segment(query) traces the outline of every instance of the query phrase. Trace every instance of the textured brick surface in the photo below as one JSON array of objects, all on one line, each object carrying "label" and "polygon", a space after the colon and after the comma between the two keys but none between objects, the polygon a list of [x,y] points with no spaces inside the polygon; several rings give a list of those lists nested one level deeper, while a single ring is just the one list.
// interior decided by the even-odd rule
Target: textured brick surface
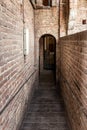
[{"label": "textured brick surface", "polygon": [[[22,4],[21,6],[20,1],[16,0],[0,0],[0,110],[1,110],[5,107],[17,92],[20,88],[34,71],[35,70],[34,65],[34,12],[29,0],[24,0],[24,9]],[[33,86],[33,84],[35,80],[36,74],[34,74],[31,78],[25,85],[21,90],[16,96],[4,110],[1,114],[0,117],[0,130],[15,130],[22,116],[23,112],[23,111],[26,106],[27,101]],[[30,35],[29,45],[30,47],[28,56],[24,58],[23,51],[23,26],[27,27],[29,29]],[[24,16],[23,14],[23,10],[24,10]],[[24,26],[23,23],[23,22],[25,22]]]},{"label": "textured brick surface", "polygon": [[60,39],[61,49],[61,87],[65,103],[66,103],[66,106],[68,114],[71,124],[73,130],[87,130],[87,95],[87,60],[87,31],[85,31],[83,32],[71,35],[70,36],[64,37]]},{"label": "textured brick surface", "polygon": [[[60,36],[63,37],[61,36],[66,36],[67,34],[71,34],[83,31],[84,30],[86,30],[87,26],[87,1],[85,0],[79,0],[81,1],[75,0],[60,0],[60,20],[59,18],[60,22]],[[83,24],[83,20],[86,20],[86,24]]]},{"label": "textured brick surface", "polygon": [[[38,9],[34,10],[32,6],[28,0],[24,0],[24,7],[20,0],[0,0],[0,130],[16,130],[17,127],[22,117],[24,110],[27,106],[28,99],[30,99],[34,85],[38,79],[38,74],[37,72],[30,76],[36,69],[39,70],[39,40],[41,36],[45,34],[49,34],[53,35],[56,39],[56,74],[57,74],[56,78],[57,80],[60,76],[58,72],[61,70],[61,85],[63,96],[65,101],[68,114],[71,124],[73,130],[87,130],[87,89],[86,91],[87,83],[87,31],[80,32],[87,29],[87,0],[81,0],[78,1],[74,0],[60,0],[60,20],[59,17],[59,6],[54,6],[51,8],[46,7],[42,9]],[[23,28],[25,27],[29,29],[29,55],[24,58],[23,51]],[[58,38],[59,30],[60,28],[60,36],[64,36],[70,34],[74,34],[60,39],[60,44],[58,44]],[[51,2],[55,5],[56,0],[54,0]],[[48,107],[44,109],[48,112]],[[37,0],[41,4],[41,0]],[[21,91],[17,91],[22,87]],[[56,106],[52,110],[56,110]],[[48,124],[47,126],[49,129],[50,127]],[[60,26],[58,25],[60,21]],[[30,80],[27,79],[30,77]],[[49,114],[47,119],[48,121]],[[16,95],[14,99],[15,93]],[[36,107],[37,110],[37,104]]]}]

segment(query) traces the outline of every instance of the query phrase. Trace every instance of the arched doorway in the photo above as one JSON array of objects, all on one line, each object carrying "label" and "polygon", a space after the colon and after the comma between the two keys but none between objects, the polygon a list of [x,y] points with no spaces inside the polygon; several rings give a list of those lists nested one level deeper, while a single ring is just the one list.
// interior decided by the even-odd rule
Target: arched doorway
[{"label": "arched doorway", "polygon": [[52,71],[54,75],[55,80],[56,78],[56,41],[55,37],[49,34],[46,34],[42,36],[41,37],[39,41],[39,45],[40,43],[39,48],[39,69],[40,73],[47,72],[45,71],[49,72]]}]

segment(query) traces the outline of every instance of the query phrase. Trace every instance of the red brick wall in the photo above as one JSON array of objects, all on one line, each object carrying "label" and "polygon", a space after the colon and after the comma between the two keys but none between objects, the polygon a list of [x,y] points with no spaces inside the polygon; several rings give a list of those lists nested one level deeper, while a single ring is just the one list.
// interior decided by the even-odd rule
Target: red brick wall
[{"label": "red brick wall", "polygon": [[[63,37],[61,36],[66,36],[68,34],[72,34],[83,31],[84,30],[86,30],[87,26],[87,1],[85,0],[79,0],[81,1],[75,0],[60,0],[60,36]],[[83,20],[86,20],[86,24],[83,24]]]},{"label": "red brick wall", "polygon": [[77,33],[69,36],[63,37],[60,39],[61,53],[61,83],[62,95],[63,95],[66,106],[67,111],[72,128],[72,130],[87,130],[87,31],[85,31],[83,32]]},{"label": "red brick wall", "polygon": [[[30,3],[29,0],[24,0],[24,15],[23,15],[23,5],[20,4],[20,1],[16,0],[5,0],[4,2],[3,0],[0,0],[0,128],[1,130],[16,130],[16,128],[18,125],[21,118],[22,117],[23,111],[26,105],[28,98],[30,96],[30,93],[33,88],[32,88],[35,81],[36,73],[34,73],[35,72],[35,67],[34,67],[34,12],[33,9]],[[30,40],[29,40],[29,55],[24,58],[24,55],[23,55],[23,26],[27,27],[29,29],[29,37],[30,37]],[[26,23],[23,25],[23,21]],[[24,20],[23,20],[23,16],[24,16]],[[34,74],[32,74],[33,72]],[[22,87],[22,89],[20,89]]]}]

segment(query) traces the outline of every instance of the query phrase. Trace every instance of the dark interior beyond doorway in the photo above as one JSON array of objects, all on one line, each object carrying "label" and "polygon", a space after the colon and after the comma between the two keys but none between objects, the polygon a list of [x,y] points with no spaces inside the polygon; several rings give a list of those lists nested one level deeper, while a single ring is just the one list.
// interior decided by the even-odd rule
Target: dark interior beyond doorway
[{"label": "dark interior beyond doorway", "polygon": [[55,76],[56,72],[56,41],[55,37],[54,37],[51,35],[45,34],[47,35],[43,35],[40,39],[40,51],[39,55],[40,69],[40,73],[42,73],[48,71],[53,71]]},{"label": "dark interior beyond doorway", "polygon": [[43,5],[46,6],[52,6],[52,0],[43,0]]}]

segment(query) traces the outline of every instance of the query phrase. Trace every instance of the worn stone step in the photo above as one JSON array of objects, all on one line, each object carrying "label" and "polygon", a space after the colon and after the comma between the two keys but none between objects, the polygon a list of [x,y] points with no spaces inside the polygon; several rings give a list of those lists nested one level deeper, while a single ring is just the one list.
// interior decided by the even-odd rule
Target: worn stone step
[{"label": "worn stone step", "polygon": [[[52,104],[64,104],[64,101],[61,99],[55,99],[55,101],[53,97],[52,99],[52,96],[47,97],[46,95],[45,99],[42,95],[39,99],[39,97],[34,98],[36,97],[31,98],[34,100],[31,101],[31,105],[33,103],[39,103],[44,104],[42,103],[46,104],[44,103],[48,104],[46,103]],[[63,105],[63,106],[64,106],[65,105]]]},{"label": "worn stone step", "polygon": [[[28,116],[28,117],[25,117],[25,119],[24,119],[24,124],[26,122],[28,123],[29,122],[29,123],[39,123],[39,122],[46,123],[49,122],[49,123],[60,123],[63,122],[63,123],[66,122],[66,120],[64,116],[58,116],[56,113],[55,116],[54,115],[52,117],[49,113],[49,116],[43,115],[42,117],[41,115],[37,115],[36,117],[34,114],[33,116]],[[53,118],[54,117],[54,118]]]},{"label": "worn stone step", "polygon": [[62,111],[60,112],[64,111],[64,108],[59,104],[51,104],[47,103],[49,104],[31,104],[31,107],[29,109],[30,112],[59,112]]},{"label": "worn stone step", "polygon": [[24,123],[24,125],[22,129],[20,130],[68,130],[67,125],[66,123]]},{"label": "worn stone step", "polygon": [[33,112],[27,111],[25,118],[29,118],[30,116],[34,116],[38,117],[36,116],[47,117],[51,117],[55,118],[55,116],[59,117],[60,118],[65,118],[66,120],[66,114],[63,110],[63,112],[59,111],[61,112]]}]

